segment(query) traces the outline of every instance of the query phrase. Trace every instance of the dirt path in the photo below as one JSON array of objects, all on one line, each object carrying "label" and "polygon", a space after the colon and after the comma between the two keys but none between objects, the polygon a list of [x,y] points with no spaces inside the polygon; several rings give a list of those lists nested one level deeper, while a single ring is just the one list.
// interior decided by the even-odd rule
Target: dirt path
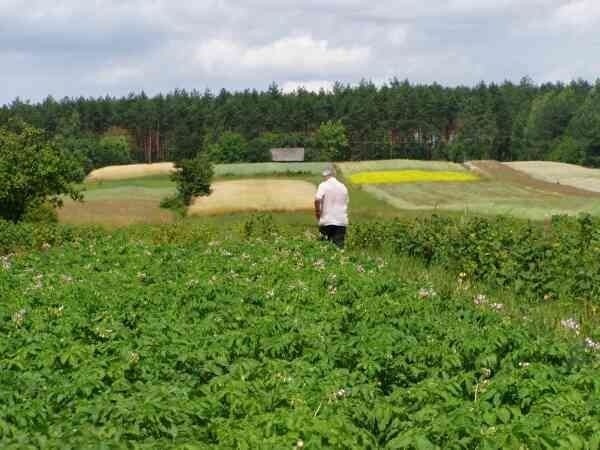
[{"label": "dirt path", "polygon": [[495,160],[481,160],[479,161],[469,161],[464,163],[464,166],[470,170],[480,173],[484,176],[499,181],[505,181],[510,183],[514,183],[543,191],[567,196],[588,197],[600,198],[600,193],[589,191],[571,186],[548,182],[534,178],[521,171],[514,169]]}]

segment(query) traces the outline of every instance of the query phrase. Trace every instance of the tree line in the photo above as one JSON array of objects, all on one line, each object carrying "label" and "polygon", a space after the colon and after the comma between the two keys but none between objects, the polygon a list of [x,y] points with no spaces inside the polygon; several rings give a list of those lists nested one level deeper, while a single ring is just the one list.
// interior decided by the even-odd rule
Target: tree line
[{"label": "tree line", "polygon": [[330,91],[310,92],[302,88],[286,94],[274,83],[265,91],[249,90],[230,92],[223,89],[219,93],[179,90],[150,97],[143,92],[122,97],[46,99],[36,104],[18,99],[0,109],[0,126],[6,126],[13,121],[21,121],[41,130],[47,138],[66,151],[77,155],[83,160],[87,170],[107,164],[187,159],[204,154],[216,162],[267,161],[271,147],[301,146],[306,148],[308,160],[351,160],[395,158],[442,159],[457,161],[476,159],[519,160],[552,160],[600,167],[600,80],[594,84],[583,80],[561,83],[535,84],[525,77],[518,83],[487,84],[483,82],[473,87],[445,87],[438,84],[422,85],[394,79],[379,87],[366,80],[354,86],[336,83]]}]

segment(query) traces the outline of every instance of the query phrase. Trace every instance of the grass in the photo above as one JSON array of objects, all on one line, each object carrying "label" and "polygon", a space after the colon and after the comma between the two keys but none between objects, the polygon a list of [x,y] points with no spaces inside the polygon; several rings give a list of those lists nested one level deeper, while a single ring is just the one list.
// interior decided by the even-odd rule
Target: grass
[{"label": "grass", "polygon": [[267,175],[280,174],[284,175],[297,174],[314,174],[318,175],[330,164],[326,162],[303,162],[281,163],[265,163],[249,163],[227,164],[219,164],[215,165],[215,177],[228,176],[242,176],[246,177],[260,175]]},{"label": "grass", "polygon": [[160,208],[160,201],[164,198],[175,193],[175,184],[165,175],[135,179],[88,182],[80,186],[84,191],[84,202],[75,202],[69,199],[64,200],[64,206],[58,212],[60,221],[64,223],[77,224],[98,224],[108,226],[120,226],[143,223],[166,223],[174,220],[175,216],[171,211]]},{"label": "grass", "polygon": [[130,188],[130,187],[155,189],[156,188],[174,188],[175,183],[171,181],[168,175],[153,176],[131,179],[115,180],[95,181],[87,182],[79,186],[89,192],[124,187]]}]

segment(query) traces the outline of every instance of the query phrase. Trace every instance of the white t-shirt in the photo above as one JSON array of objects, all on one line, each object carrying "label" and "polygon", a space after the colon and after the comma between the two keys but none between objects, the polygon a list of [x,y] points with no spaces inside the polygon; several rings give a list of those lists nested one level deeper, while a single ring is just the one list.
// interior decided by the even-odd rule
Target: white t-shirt
[{"label": "white t-shirt", "polygon": [[343,184],[333,177],[332,177],[320,184],[316,193],[315,199],[321,202],[321,216],[318,224],[324,226],[330,225],[343,226],[348,226],[348,217],[347,213],[348,199],[348,193],[347,188]]}]

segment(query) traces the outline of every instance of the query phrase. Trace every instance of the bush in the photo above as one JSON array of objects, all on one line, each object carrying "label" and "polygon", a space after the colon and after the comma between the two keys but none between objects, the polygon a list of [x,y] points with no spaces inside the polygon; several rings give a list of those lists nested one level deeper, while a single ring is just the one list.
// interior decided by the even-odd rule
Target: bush
[{"label": "bush", "polygon": [[205,155],[199,155],[192,159],[184,160],[176,163],[176,170],[172,176],[172,180],[176,182],[178,194],[186,206],[190,204],[193,197],[209,195],[211,191],[210,187],[214,172],[214,168],[209,158]]},{"label": "bush", "polygon": [[47,202],[42,202],[30,205],[27,209],[23,217],[23,222],[34,223],[58,223],[58,217],[56,209],[53,205]]},{"label": "bush", "polygon": [[186,205],[183,200],[181,196],[177,194],[166,197],[160,201],[160,208],[168,209],[173,211],[181,215],[181,216],[185,216],[185,209]]}]

